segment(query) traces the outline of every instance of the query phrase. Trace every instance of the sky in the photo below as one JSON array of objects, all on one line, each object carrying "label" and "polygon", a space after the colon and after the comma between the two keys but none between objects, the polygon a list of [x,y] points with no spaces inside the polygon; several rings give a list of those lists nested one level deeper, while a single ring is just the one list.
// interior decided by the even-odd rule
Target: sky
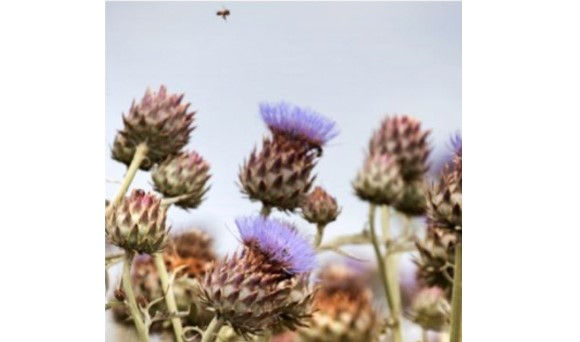
[{"label": "sky", "polygon": [[[194,227],[205,229],[215,237],[218,253],[232,252],[238,243],[234,217],[258,214],[261,206],[244,198],[236,185],[239,167],[268,132],[259,116],[258,103],[283,100],[313,109],[336,121],[341,134],[329,143],[315,170],[318,184],[336,198],[343,211],[338,219],[326,228],[326,238],[359,231],[366,220],[368,205],[353,194],[351,183],[362,163],[369,138],[387,114],[409,114],[421,120],[425,128],[431,129],[432,163],[449,153],[449,137],[461,129],[461,4],[457,2],[273,2],[269,3],[249,2],[107,2],[106,7],[106,130],[103,148],[110,150],[116,131],[122,127],[121,115],[128,110],[133,99],[140,100],[147,87],[157,88],[164,83],[170,92],[183,92],[196,111],[196,128],[187,147],[200,153],[211,165],[211,188],[204,203],[198,209],[187,211],[171,207],[168,219],[173,231]],[[106,170],[106,197],[114,197],[127,166],[110,159],[107,151]],[[295,223],[305,235],[313,236],[316,229],[296,215],[275,214]],[[132,186],[151,190],[150,174],[139,171]],[[225,6],[232,12],[226,22],[215,14]]]}]

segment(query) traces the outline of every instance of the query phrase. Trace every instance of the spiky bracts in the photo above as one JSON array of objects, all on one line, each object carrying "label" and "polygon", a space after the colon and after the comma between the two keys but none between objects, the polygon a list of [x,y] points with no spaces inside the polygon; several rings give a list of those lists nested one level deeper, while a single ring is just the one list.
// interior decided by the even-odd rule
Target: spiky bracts
[{"label": "spiky bracts", "polygon": [[265,123],[275,136],[278,135],[286,136],[293,140],[299,141],[313,148],[320,148],[331,139],[338,135],[338,131],[335,122],[327,118],[312,110],[298,107],[284,102],[274,104],[264,103],[260,104],[260,114]]},{"label": "spiky bracts", "polygon": [[169,239],[163,255],[168,270],[172,271],[182,267],[186,266],[183,270],[184,274],[191,278],[202,279],[211,264],[216,258],[215,252],[213,246],[213,239],[206,233],[196,229],[191,229],[174,236]]},{"label": "spiky bracts", "polygon": [[165,222],[166,218],[166,208],[161,205],[161,200],[153,194],[144,192],[143,190],[133,190],[130,196],[126,197],[115,207],[109,206],[106,211],[106,220],[105,231],[107,239],[113,244],[130,251],[135,251],[139,253],[146,253],[151,254],[162,250],[165,244],[167,237],[167,231]]},{"label": "spiky bracts", "polygon": [[271,207],[292,211],[298,208],[310,189],[314,180],[311,172],[315,165],[316,156],[291,140],[283,138],[265,138],[260,152],[254,150],[247,161],[245,161],[239,172],[239,180],[242,192],[252,200],[262,202],[264,206]]},{"label": "spiky bracts", "polygon": [[427,159],[430,153],[427,140],[430,131],[421,130],[421,122],[407,115],[398,116],[388,117],[383,121],[379,130],[375,132],[369,144],[369,150],[370,154],[385,154],[395,159],[400,169],[401,175],[405,182],[421,179],[428,170]]},{"label": "spiky bracts", "polygon": [[283,327],[291,330],[304,325],[304,320],[311,315],[310,306],[313,294],[308,282],[308,273],[314,266],[314,251],[307,241],[299,235],[293,227],[279,221],[260,218],[243,218],[236,221],[244,245],[241,251],[235,253],[230,257],[216,263],[203,282],[203,300],[206,306],[215,312],[218,317],[226,321],[238,334],[244,336],[259,334],[265,330]]},{"label": "spiky bracts", "polygon": [[448,298],[451,298],[452,281],[454,273],[453,269],[454,263],[455,245],[457,241],[457,237],[442,230],[435,229],[434,227],[430,226],[427,231],[427,235],[424,241],[418,241],[416,245],[420,256],[414,260],[418,268],[417,277],[420,283],[426,287],[438,287],[444,290]]},{"label": "spiky bracts", "polygon": [[401,197],[404,185],[403,181],[400,174],[400,170],[394,159],[382,154],[370,154],[367,158],[362,168],[353,182],[352,185],[358,197],[366,201],[379,205],[392,205]]},{"label": "spiky bracts", "polygon": [[131,163],[137,146],[142,143],[147,144],[147,158],[141,163],[140,168],[148,171],[155,163],[160,162],[170,155],[178,153],[188,142],[190,132],[194,129],[192,125],[194,112],[188,112],[189,103],[182,103],[183,94],[168,94],[165,86],[161,86],[158,92],[153,92],[148,88],[140,103],[133,102],[128,113],[123,116],[124,128],[117,133],[112,150],[112,158],[128,165]]},{"label": "spiky bracts", "polygon": [[443,331],[448,329],[450,322],[451,310],[451,306],[443,290],[437,287],[423,288],[415,297],[411,306],[409,314],[411,320],[426,330]]},{"label": "spiky bracts", "polygon": [[310,327],[300,329],[298,333],[300,341],[311,342],[372,341],[377,341],[379,336],[377,315],[372,306],[372,292],[358,272],[344,265],[337,264],[325,267],[319,276],[319,288],[315,296],[314,303],[315,310],[312,317]]},{"label": "spiky bracts", "polygon": [[301,205],[302,215],[308,222],[321,225],[325,225],[335,220],[339,216],[340,211],[335,198],[331,196],[321,187],[317,186],[305,199]]},{"label": "spiky bracts", "polygon": [[166,197],[184,197],[179,201],[174,204],[185,209],[192,209],[198,207],[201,203],[205,194],[209,189],[207,182],[210,178],[209,169],[209,165],[196,151],[190,152],[182,152],[176,155],[169,157],[161,163],[155,166],[152,172],[152,178],[156,189]]}]

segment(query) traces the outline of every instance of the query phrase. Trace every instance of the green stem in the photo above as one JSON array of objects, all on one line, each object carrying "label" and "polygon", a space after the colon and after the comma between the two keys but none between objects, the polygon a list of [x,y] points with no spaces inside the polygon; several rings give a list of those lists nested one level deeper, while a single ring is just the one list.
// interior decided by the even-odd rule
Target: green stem
[{"label": "green stem", "polygon": [[136,328],[140,341],[145,342],[149,342],[149,337],[147,329],[144,323],[132,288],[131,279],[131,264],[135,253],[127,251],[125,254],[125,260],[123,270],[122,278],[122,282],[123,290],[127,299],[130,313]]},{"label": "green stem", "polygon": [[319,247],[321,243],[323,236],[325,225],[321,224],[317,224],[317,232],[314,243],[314,247]]},{"label": "green stem", "polygon": [[224,323],[223,321],[216,316],[214,316],[214,317],[207,328],[203,334],[203,336],[201,342],[213,342],[215,337],[219,332],[220,329]]},{"label": "green stem", "polygon": [[386,246],[387,250],[382,258],[385,260],[385,272],[387,284],[387,289],[390,295],[391,300],[389,304],[391,314],[393,321],[393,340],[396,342],[402,342],[402,337],[400,321],[401,313],[401,299],[398,275],[398,254],[388,253],[392,247],[388,242],[392,240],[391,235],[389,217],[389,206],[381,206],[381,223],[383,236],[381,240],[386,241]]},{"label": "green stem", "polygon": [[454,271],[452,295],[452,310],[451,319],[450,338],[450,342],[461,342],[461,330],[462,308],[462,244],[460,241],[455,248],[455,258]]},{"label": "green stem", "polygon": [[125,195],[136,174],[136,173],[143,161],[146,157],[148,152],[148,146],[144,143],[140,143],[136,148],[133,158],[116,196],[112,203],[114,205],[110,207],[117,206],[122,199]]},{"label": "green stem", "polygon": [[180,318],[175,316],[178,311],[176,302],[172,286],[170,286],[169,282],[169,278],[163,257],[162,253],[154,253],[153,256],[154,262],[160,279],[165,300],[169,314],[172,316],[171,321],[173,328],[175,336],[176,342],[183,342],[183,329]]},{"label": "green stem", "polygon": [[272,207],[264,204],[262,207],[260,214],[262,216],[266,218],[270,215]]}]

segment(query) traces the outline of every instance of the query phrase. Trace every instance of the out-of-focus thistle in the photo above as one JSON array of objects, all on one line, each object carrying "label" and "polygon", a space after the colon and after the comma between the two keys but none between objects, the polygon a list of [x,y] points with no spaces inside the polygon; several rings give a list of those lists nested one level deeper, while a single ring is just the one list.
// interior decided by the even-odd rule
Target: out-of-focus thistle
[{"label": "out-of-focus thistle", "polygon": [[402,193],[404,184],[400,174],[400,169],[393,158],[383,154],[370,154],[367,158],[361,170],[360,170],[352,184],[357,196],[363,200],[379,205],[391,205],[400,198]]},{"label": "out-of-focus thistle", "polygon": [[167,237],[167,230],[165,225],[166,215],[166,208],[161,205],[161,200],[153,194],[144,192],[143,190],[134,190],[129,196],[124,198],[117,206],[109,208],[106,213],[106,221],[105,230],[107,239],[112,243],[128,251],[135,251],[139,253],[146,253],[151,254],[162,250],[165,244]]},{"label": "out-of-focus thistle", "polygon": [[210,189],[206,184],[210,177],[209,170],[209,164],[197,153],[193,151],[188,153],[182,152],[176,155],[169,157],[161,163],[154,167],[152,173],[152,177],[156,190],[160,192],[166,197],[173,197],[178,199],[174,204],[185,209],[190,209],[195,208],[200,205],[206,192]]},{"label": "out-of-focus thistle", "polygon": [[422,179],[424,175],[428,171],[427,159],[430,153],[427,140],[430,130],[422,130],[420,121],[406,115],[399,116],[387,117],[382,123],[380,129],[375,132],[369,144],[369,151],[371,155],[378,154],[390,156],[395,159],[399,167],[402,178],[406,182]]},{"label": "out-of-focus thistle", "polygon": [[326,225],[336,219],[340,213],[340,210],[337,204],[336,199],[331,196],[321,187],[317,186],[304,200],[301,206],[303,218],[307,220],[308,222],[321,225]]},{"label": "out-of-focus thistle", "polygon": [[451,298],[452,280],[454,273],[454,254],[456,239],[454,235],[429,227],[427,233],[426,240],[415,242],[420,255],[414,261],[418,268],[417,276],[419,281],[423,286],[430,287],[435,286],[444,290],[448,298]]},{"label": "out-of-focus thistle", "polygon": [[204,340],[211,340],[211,336],[225,323],[231,326],[238,334],[246,337],[252,334],[258,334],[283,327],[292,330],[305,325],[305,319],[311,315],[311,304],[313,292],[308,283],[308,276],[315,264],[315,253],[309,242],[299,235],[295,228],[283,222],[259,217],[237,218],[236,223],[243,242],[243,248],[232,256],[216,263],[203,280],[203,302],[215,313],[215,317],[204,335]]},{"label": "out-of-focus thistle", "polygon": [[190,132],[194,129],[192,125],[194,112],[188,112],[189,103],[182,103],[183,94],[168,94],[165,86],[161,86],[158,92],[153,92],[148,88],[140,103],[133,102],[128,113],[123,115],[124,127],[118,133],[115,139],[112,150],[112,158],[128,165],[132,162],[137,147],[141,144],[146,144],[146,157],[138,166],[143,170],[149,170],[155,163],[160,162],[170,155],[178,153],[188,142]]},{"label": "out-of-focus thistle", "polygon": [[272,133],[272,137],[264,138],[261,151],[254,150],[240,169],[239,178],[242,192],[254,201],[261,201],[265,209],[264,215],[269,212],[269,208],[276,207],[281,210],[287,210],[292,211],[299,207],[304,198],[310,189],[315,177],[310,174],[313,169],[325,143],[337,135],[335,123],[315,112],[283,103],[274,105],[264,104],[260,106],[261,116]]},{"label": "out-of-focus thistle", "polygon": [[378,341],[379,329],[377,314],[372,306],[372,293],[359,273],[351,268],[341,264],[333,264],[322,270],[319,276],[320,287],[314,298],[314,306],[315,310],[312,317],[310,327],[302,328],[298,331],[299,341],[310,342],[372,341]]},{"label": "out-of-focus thistle", "polygon": [[447,330],[449,328],[451,309],[450,304],[443,290],[437,287],[423,288],[416,296],[414,299],[408,314],[412,321],[419,325],[426,330],[433,330],[439,332]]}]

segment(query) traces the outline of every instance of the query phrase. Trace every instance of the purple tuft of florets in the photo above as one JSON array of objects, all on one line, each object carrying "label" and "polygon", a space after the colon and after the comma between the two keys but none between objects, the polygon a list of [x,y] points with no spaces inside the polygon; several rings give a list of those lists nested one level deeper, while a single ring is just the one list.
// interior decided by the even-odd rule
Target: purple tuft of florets
[{"label": "purple tuft of florets", "polygon": [[457,132],[454,136],[451,137],[451,146],[455,154],[457,154],[461,155],[462,151],[462,137],[461,133]]},{"label": "purple tuft of florets", "polygon": [[314,267],[316,262],[315,257],[315,251],[307,240],[300,235],[295,228],[288,224],[278,220],[259,217],[242,217],[235,220],[243,242],[247,245],[256,244],[262,253],[268,256],[270,259],[283,265],[287,271],[293,274],[303,273],[311,271]]},{"label": "purple tuft of florets", "polygon": [[274,133],[286,134],[294,137],[297,139],[302,139],[312,145],[320,147],[339,134],[335,122],[314,111],[298,107],[284,102],[275,104],[264,103],[260,104],[260,112],[262,118],[270,130]]}]

